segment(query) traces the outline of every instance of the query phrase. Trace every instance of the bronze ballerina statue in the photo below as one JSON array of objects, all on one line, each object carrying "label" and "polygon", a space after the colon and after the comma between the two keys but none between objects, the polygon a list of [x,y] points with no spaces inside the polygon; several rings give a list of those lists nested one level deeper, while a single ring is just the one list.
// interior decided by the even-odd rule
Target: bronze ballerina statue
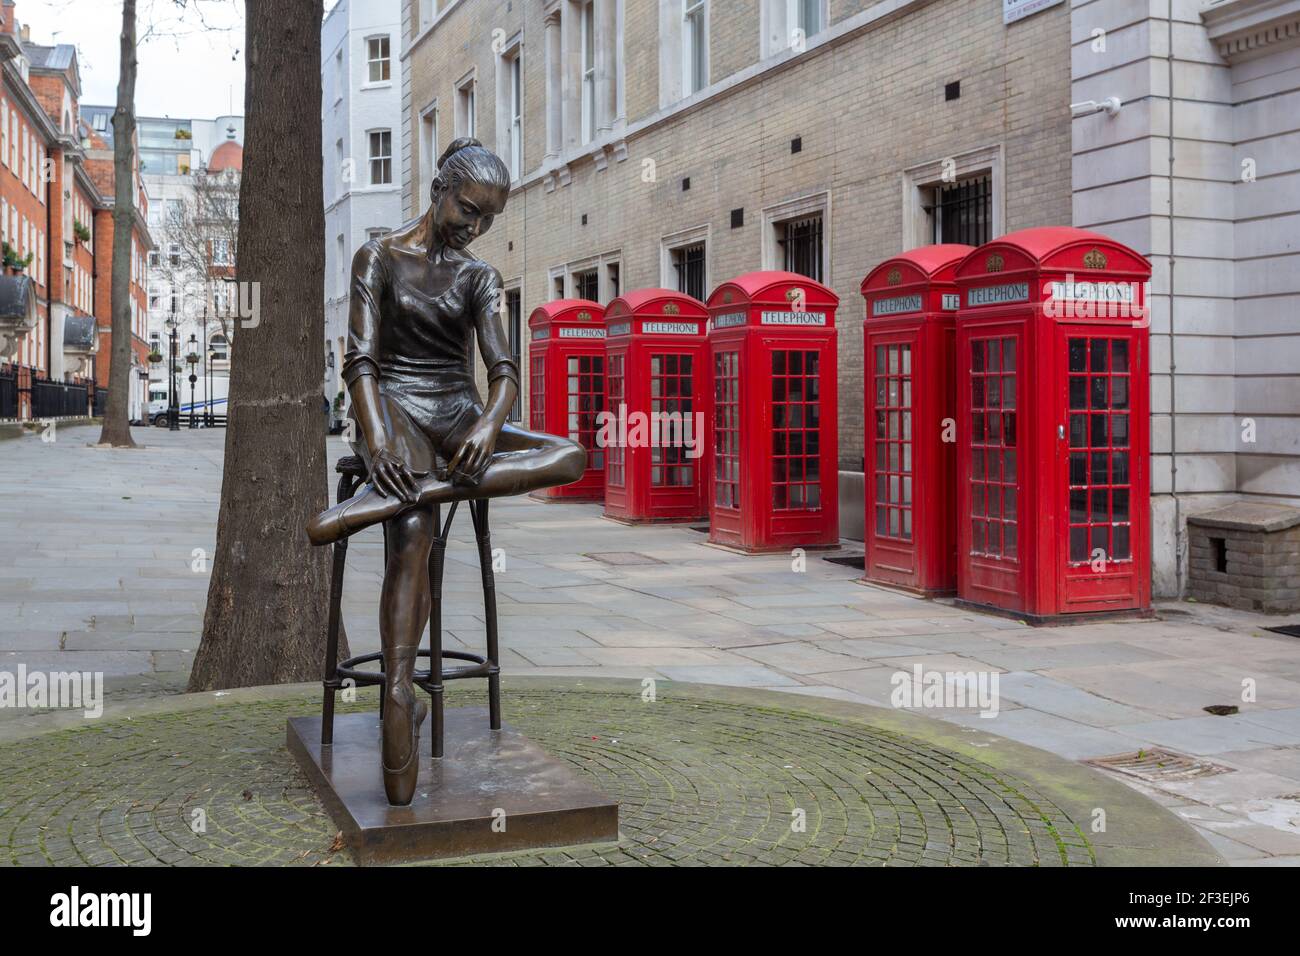
[{"label": "bronze ballerina statue", "polygon": [[[440,157],[425,215],[363,245],[354,257],[351,282],[349,346],[342,365],[359,438],[353,443],[369,469],[369,480],[356,495],[315,517],[307,529],[313,544],[324,545],[373,524],[385,521],[387,560],[381,596],[380,633],[385,670],[382,757],[384,786],[391,805],[409,805],[419,773],[419,729],[428,707],[417,699],[412,681],[419,642],[431,608],[427,566],[435,531],[432,507],[442,502],[513,495],[579,480],[587,464],[586,450],[568,439],[527,431],[505,423],[519,388],[519,376],[497,314],[502,285],[498,271],[466,251],[467,246],[490,227],[507,202],[511,179],[503,161],[473,138],[456,139]],[[475,335],[487,370],[489,396],[482,404],[472,376],[472,340]]]}]

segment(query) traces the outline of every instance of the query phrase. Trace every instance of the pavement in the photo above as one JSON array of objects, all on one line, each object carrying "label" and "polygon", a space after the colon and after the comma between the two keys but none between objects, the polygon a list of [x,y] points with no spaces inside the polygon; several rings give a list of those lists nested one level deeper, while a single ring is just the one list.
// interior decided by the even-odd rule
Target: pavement
[{"label": "pavement", "polygon": [[[491,504],[503,670],[510,677],[686,682],[805,695],[818,707],[836,702],[891,708],[899,674],[938,675],[946,688],[966,672],[998,681],[995,717],[967,700],[928,701],[917,711],[966,732],[1007,738],[1074,763],[1138,753],[1136,775],[1098,770],[1155,801],[1192,825],[1224,859],[1239,866],[1300,864],[1300,641],[1263,630],[1293,621],[1181,602],[1160,603],[1158,620],[1043,628],[859,584],[852,569],[808,555],[744,556],[708,546],[702,533],[683,526],[629,527],[601,518],[599,505],[550,504],[519,497]],[[182,691],[201,626],[215,532],[224,431],[135,429],[143,450],[94,449],[95,429],[64,428],[48,443],[35,436],[0,442],[0,488],[21,490],[0,500],[0,669],[100,671],[106,676],[109,718],[123,707]],[[482,648],[484,627],[476,561],[467,515],[458,514],[447,558],[444,613],[445,647]],[[353,538],[344,595],[344,618],[354,654],[377,649],[376,607],[382,572],[381,533],[375,528]],[[0,709],[0,741],[67,724],[72,714]],[[1237,706],[1237,714],[1214,717],[1204,707]],[[330,461],[345,453],[341,442],[331,438]]]}]

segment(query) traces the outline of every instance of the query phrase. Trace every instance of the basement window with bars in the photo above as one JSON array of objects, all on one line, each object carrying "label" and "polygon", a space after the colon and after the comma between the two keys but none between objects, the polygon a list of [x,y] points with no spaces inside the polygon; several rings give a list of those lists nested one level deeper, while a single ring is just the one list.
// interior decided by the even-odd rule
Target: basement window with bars
[{"label": "basement window with bars", "polygon": [[671,250],[672,260],[677,279],[677,291],[689,295],[698,300],[703,301],[705,297],[705,244],[701,242]]},{"label": "basement window with bars", "polygon": [[992,180],[990,174],[984,173],[955,183],[935,185],[932,192],[932,202],[925,207],[931,219],[933,243],[957,243],[978,246],[992,240]]},{"label": "basement window with bars", "polygon": [[593,269],[588,271],[573,273],[573,279],[576,297],[593,301],[598,301],[598,294],[599,276],[597,271]]},{"label": "basement window with bars", "polygon": [[778,244],[781,251],[782,267],[786,270],[820,282],[823,277],[823,217],[819,214],[777,223]]}]

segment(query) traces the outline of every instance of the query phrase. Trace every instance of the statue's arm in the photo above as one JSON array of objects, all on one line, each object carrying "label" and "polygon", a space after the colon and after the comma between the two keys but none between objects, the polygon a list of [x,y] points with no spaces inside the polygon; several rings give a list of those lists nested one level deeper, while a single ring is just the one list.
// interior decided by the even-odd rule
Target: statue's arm
[{"label": "statue's arm", "polygon": [[385,426],[380,402],[378,380],[380,372],[379,357],[380,304],[388,281],[388,272],[379,243],[372,241],[362,246],[354,257],[350,283],[348,348],[344,357],[342,375],[348,387],[354,413],[371,460],[371,481],[383,496],[393,495],[413,502],[418,494],[414,479],[406,465],[393,450],[391,438]]},{"label": "statue's arm", "polygon": [[480,354],[487,369],[489,392],[482,416],[449,463],[449,471],[477,479],[489,462],[497,439],[518,394],[519,374],[500,320],[501,303],[503,294],[500,274],[494,269],[485,266],[482,276],[476,284],[475,305],[475,330]]}]

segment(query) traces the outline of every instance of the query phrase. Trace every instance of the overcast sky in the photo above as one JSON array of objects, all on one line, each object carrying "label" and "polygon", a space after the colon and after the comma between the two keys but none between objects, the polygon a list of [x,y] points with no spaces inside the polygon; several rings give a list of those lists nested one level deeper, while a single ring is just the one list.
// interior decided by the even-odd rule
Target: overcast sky
[{"label": "overcast sky", "polygon": [[[188,9],[179,11],[175,0],[137,0],[138,35],[143,38],[151,24],[156,34],[140,43],[136,99],[137,115],[201,118],[243,113],[244,83],[244,39],[243,0],[188,0]],[[16,11],[18,22],[30,25],[32,42],[44,45],[65,43],[77,46],[81,73],[83,104],[110,105],[116,103],[121,7],[119,0],[17,0]]]}]

